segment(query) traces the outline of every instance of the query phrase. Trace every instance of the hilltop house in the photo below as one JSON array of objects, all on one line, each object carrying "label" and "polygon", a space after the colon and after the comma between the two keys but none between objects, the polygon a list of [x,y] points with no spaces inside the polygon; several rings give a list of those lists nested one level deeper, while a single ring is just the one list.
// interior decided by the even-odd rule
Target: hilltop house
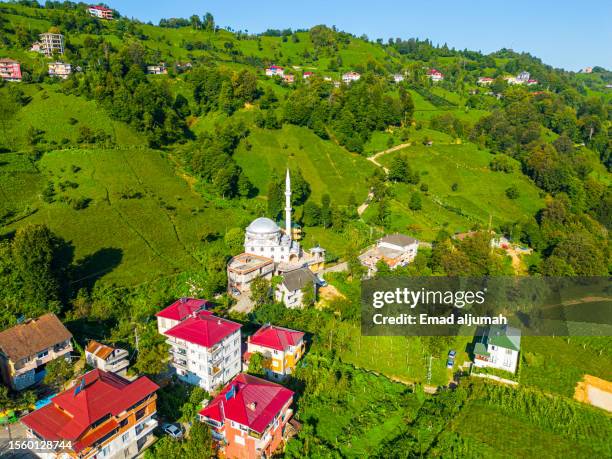
[{"label": "hilltop house", "polygon": [[406,235],[395,233],[384,237],[378,240],[375,246],[370,248],[360,255],[359,259],[362,265],[368,269],[368,276],[371,276],[377,272],[377,262],[382,261],[388,265],[390,269],[394,269],[400,266],[405,266],[414,260],[418,251],[418,240]]},{"label": "hilltop house", "polygon": [[444,79],[444,75],[441,72],[434,68],[428,70],[427,75],[431,80],[432,82],[436,82],[440,81]]},{"label": "hilltop house", "polygon": [[129,355],[127,350],[116,348],[102,344],[94,340],[90,340],[85,350],[86,361],[91,367],[100,369],[104,371],[123,374],[129,365]]},{"label": "hilltop house", "polygon": [[99,5],[90,5],[87,9],[88,13],[92,16],[102,19],[111,20],[113,19],[113,10]]},{"label": "hilltop house", "polygon": [[183,302],[176,302],[156,314],[158,322],[158,332],[167,337],[167,342],[170,346],[170,365],[175,371],[179,379],[187,383],[199,386],[210,392],[215,388],[227,382],[241,371],[241,357],[240,324],[214,316],[211,312],[204,309],[206,301],[190,299]]},{"label": "hilltop house", "polygon": [[350,72],[344,73],[342,76],[342,81],[347,84],[359,80],[361,76],[359,73],[352,71]]},{"label": "hilltop house", "polygon": [[494,79],[489,77],[479,77],[477,83],[480,85],[489,85],[493,83]]},{"label": "hilltop house", "polygon": [[304,337],[304,333],[286,328],[266,324],[260,328],[257,332],[248,338],[247,343],[247,351],[244,358],[248,360],[253,353],[259,353],[263,355],[265,359],[265,368],[266,376],[272,379],[281,380],[295,371],[297,363],[303,355],[305,350]]},{"label": "hilltop house", "polygon": [[14,60],[4,58],[6,59],[0,59],[0,78],[5,81],[12,82],[22,82],[22,77],[20,63]]},{"label": "hilltop house", "polygon": [[50,444],[50,449],[39,456],[50,459],[83,458],[135,458],[151,443],[153,431],[158,424],[154,417],[156,413],[156,391],[159,387],[146,377],[141,377],[131,382],[115,374],[96,369],[87,373],[71,388],[53,397],[50,403],[22,418],[21,422],[26,427],[28,438]]},{"label": "hilltop house", "polygon": [[14,390],[21,390],[40,382],[44,378],[46,365],[57,358],[68,358],[73,348],[71,343],[72,335],[60,321],[55,314],[49,313],[33,320],[28,320],[23,323],[8,329],[0,333],[0,372],[3,382]]},{"label": "hilltop house", "polygon": [[515,373],[517,368],[520,349],[520,345],[521,333],[520,329],[515,328],[506,325],[502,326],[492,326],[481,336],[477,337],[474,349],[474,365],[477,367],[486,367],[495,368]]},{"label": "hilltop house", "polygon": [[53,62],[48,64],[48,75],[51,77],[55,77],[63,79],[67,79],[72,72],[71,64],[62,62]]},{"label": "hilltop house", "polygon": [[526,71],[521,71],[516,77],[516,81],[520,84],[526,83],[530,78],[530,73]]},{"label": "hilltop house", "polygon": [[163,62],[156,65],[147,65],[147,69],[146,72],[147,74],[160,75],[164,74],[164,75],[168,73],[168,70],[165,64]]},{"label": "hilltop house", "polygon": [[270,65],[272,66],[266,68],[265,71],[266,76],[276,76],[283,77],[284,75],[284,68],[279,66],[274,65]]},{"label": "hilltop house", "polygon": [[39,35],[39,41],[34,43],[32,46],[31,51],[35,51],[43,54],[47,57],[51,57],[54,53],[63,54],[64,52],[64,37],[62,34],[54,33],[43,33]]},{"label": "hilltop house", "polygon": [[283,386],[246,374],[240,374],[230,383],[204,408],[199,413],[199,418],[211,428],[213,439],[217,444],[223,456],[228,458],[255,459],[272,457],[274,452],[286,440],[293,411],[290,407],[293,401],[293,392]]},{"label": "hilltop house", "polygon": [[283,302],[287,308],[299,308],[303,306],[304,293],[303,290],[306,287],[312,287],[314,296],[316,297],[317,285],[317,281],[316,277],[310,269],[302,267],[283,274],[283,279],[278,285],[275,292],[276,301]]}]

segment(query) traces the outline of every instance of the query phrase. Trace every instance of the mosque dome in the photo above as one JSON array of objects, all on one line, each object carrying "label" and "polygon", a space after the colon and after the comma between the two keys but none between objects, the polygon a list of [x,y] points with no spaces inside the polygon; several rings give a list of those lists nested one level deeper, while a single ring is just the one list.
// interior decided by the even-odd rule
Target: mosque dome
[{"label": "mosque dome", "polygon": [[260,234],[278,233],[280,229],[276,223],[272,219],[261,217],[254,220],[246,229],[247,233]]}]

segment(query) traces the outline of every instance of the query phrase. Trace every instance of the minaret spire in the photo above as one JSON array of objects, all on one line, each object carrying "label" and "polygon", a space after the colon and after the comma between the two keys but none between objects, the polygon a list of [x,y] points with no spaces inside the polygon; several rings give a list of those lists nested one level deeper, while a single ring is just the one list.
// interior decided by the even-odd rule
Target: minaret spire
[{"label": "minaret spire", "polygon": [[287,167],[286,173],[285,196],[286,200],[285,207],[285,215],[286,233],[291,240],[292,238],[291,212],[292,211],[291,206],[291,188],[290,173]]}]

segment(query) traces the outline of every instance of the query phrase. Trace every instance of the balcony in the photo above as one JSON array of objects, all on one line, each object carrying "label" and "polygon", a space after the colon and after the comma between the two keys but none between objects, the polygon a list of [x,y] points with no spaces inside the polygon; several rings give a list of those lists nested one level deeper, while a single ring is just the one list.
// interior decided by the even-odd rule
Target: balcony
[{"label": "balcony", "polygon": [[115,373],[119,372],[125,369],[129,366],[129,361],[126,359],[122,360],[116,361],[112,364],[106,364],[104,369],[106,370],[104,371],[109,371]]},{"label": "balcony", "polygon": [[15,374],[18,375],[25,373],[34,369],[51,361],[64,356],[73,350],[72,346],[69,342],[68,344],[47,349],[48,354],[40,358],[36,357],[24,363],[18,362],[14,364]]},{"label": "balcony", "polygon": [[187,370],[187,361],[185,360],[178,359],[174,358],[171,362],[175,367],[177,367]]},{"label": "balcony", "polygon": [[187,353],[186,349],[172,346],[170,349],[170,352],[174,354],[176,356],[186,356],[187,354]]}]

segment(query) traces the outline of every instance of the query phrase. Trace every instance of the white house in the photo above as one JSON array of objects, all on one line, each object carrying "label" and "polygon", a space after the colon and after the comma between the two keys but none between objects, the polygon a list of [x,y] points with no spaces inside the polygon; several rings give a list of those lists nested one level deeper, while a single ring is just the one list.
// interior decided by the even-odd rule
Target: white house
[{"label": "white house", "polygon": [[528,82],[530,78],[530,73],[526,71],[521,71],[516,77],[516,81],[520,83],[518,84],[522,84]]},{"label": "white house", "polygon": [[113,20],[113,10],[99,5],[90,5],[87,9],[88,13],[92,16],[102,19]]},{"label": "white house", "polygon": [[53,62],[48,64],[48,73],[50,77],[55,77],[63,79],[67,79],[72,72],[71,64],[57,61],[59,62]]},{"label": "white house", "polygon": [[157,65],[148,65],[147,68],[147,74],[160,75],[169,73],[168,72],[168,70],[165,64],[166,63],[161,63]]},{"label": "white house", "polygon": [[206,390],[211,391],[229,381],[241,371],[241,353],[240,324],[215,316],[209,311],[203,309],[203,305],[198,307],[198,302],[207,303],[202,300],[189,299],[184,303],[175,303],[156,314],[158,322],[158,331],[167,337],[166,341],[170,346],[170,365],[175,371],[179,379],[187,383],[200,386]]},{"label": "white house", "polygon": [[437,82],[443,80],[444,76],[441,72],[434,68],[433,68],[429,70],[428,69],[427,75],[433,82]]},{"label": "white house", "polygon": [[282,282],[277,286],[275,294],[276,300],[284,303],[287,308],[299,308],[303,306],[304,287],[311,286],[313,287],[315,296],[317,287],[316,278],[312,271],[307,268],[300,268],[284,273]]},{"label": "white house", "polygon": [[352,71],[346,73],[342,75],[342,81],[347,84],[359,80],[361,76],[359,73]]},{"label": "white house", "polygon": [[419,241],[407,235],[396,233],[384,237],[378,240],[376,245],[367,250],[358,257],[362,265],[368,268],[368,276],[373,275],[377,270],[376,266],[379,261],[383,261],[388,265],[390,269],[394,269],[400,266],[405,266],[414,260],[417,254]]},{"label": "white house", "polygon": [[479,77],[477,83],[477,84],[482,85],[489,85],[493,83],[494,79],[489,77]]},{"label": "white house", "polygon": [[129,355],[127,350],[116,348],[91,340],[88,344],[85,350],[86,361],[91,367],[100,369],[106,371],[120,374],[124,373],[129,365]]},{"label": "white house", "polygon": [[397,73],[393,75],[393,79],[395,83],[399,83],[405,80],[404,75],[400,73]]},{"label": "white house", "polygon": [[276,76],[283,77],[284,75],[284,68],[279,66],[273,65],[271,66],[266,68],[265,71],[266,76]]},{"label": "white house", "polygon": [[505,325],[503,326],[491,326],[482,336],[478,337],[474,349],[474,365],[477,367],[486,367],[495,368],[515,373],[518,365],[518,358],[520,350],[521,331],[519,329]]}]

